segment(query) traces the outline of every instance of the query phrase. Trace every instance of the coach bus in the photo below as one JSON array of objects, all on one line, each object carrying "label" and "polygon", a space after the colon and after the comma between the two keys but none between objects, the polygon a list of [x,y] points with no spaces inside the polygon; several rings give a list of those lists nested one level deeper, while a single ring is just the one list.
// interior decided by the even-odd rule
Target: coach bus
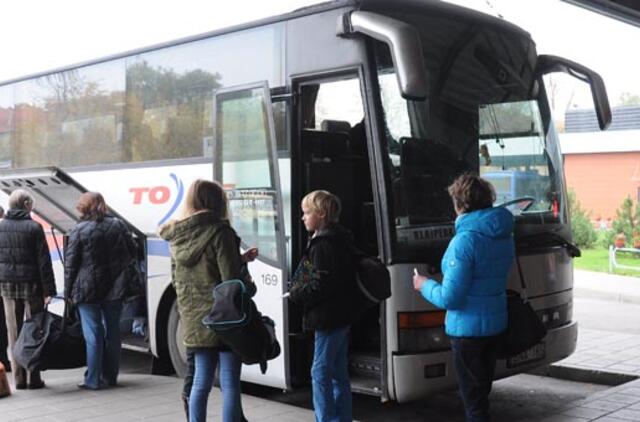
[{"label": "coach bus", "polygon": [[[353,325],[350,346],[350,367],[353,390],[402,403],[454,386],[450,347],[443,328],[444,312],[428,304],[411,287],[413,268],[439,279],[441,256],[453,234],[455,214],[446,187],[457,175],[467,172],[523,181],[503,205],[514,212],[516,245],[531,302],[550,331],[542,343],[521,355],[498,362],[497,377],[503,377],[568,357],[576,347],[577,323],[572,319],[573,259],[579,252],[572,243],[562,160],[542,77],[551,72],[565,72],[590,84],[600,127],[605,129],[611,118],[605,87],[597,73],[562,57],[539,55],[528,33],[504,20],[442,2],[407,0],[337,0],[300,9],[285,15],[141,49],[0,84],[0,188],[6,193],[23,187],[36,195],[35,214],[47,227],[58,283],[61,287],[64,235],[78,219],[74,204],[82,190],[102,191],[113,212],[129,223],[140,246],[140,268],[146,277],[146,299],[125,313],[126,346],[153,354],[155,371],[171,369],[184,375],[186,355],[180,339],[181,326],[170,278],[170,249],[157,235],[158,226],[178,216],[188,185],[196,178],[218,179],[228,191],[233,224],[242,239],[242,248],[259,247],[260,257],[249,268],[258,286],[256,301],[261,311],[274,319],[282,352],[262,375],[256,366],[245,366],[241,377],[246,381],[288,390],[308,382],[313,338],[301,329],[301,311],[283,297],[291,271],[297,264],[308,238],[300,218],[300,200],[307,191],[323,188],[335,193],[342,199],[342,223],[351,230],[358,246],[369,254],[380,256],[392,274],[392,296]],[[519,290],[518,271],[511,271],[509,286]]]}]

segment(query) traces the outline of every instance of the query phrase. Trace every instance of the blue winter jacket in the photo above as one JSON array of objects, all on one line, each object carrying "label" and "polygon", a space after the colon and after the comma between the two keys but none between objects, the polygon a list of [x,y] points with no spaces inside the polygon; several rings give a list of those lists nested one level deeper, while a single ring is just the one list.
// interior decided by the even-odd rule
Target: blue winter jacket
[{"label": "blue winter jacket", "polygon": [[506,295],[505,291],[508,273],[514,260],[513,217],[509,211],[502,207],[478,210],[458,216],[455,224],[456,234],[448,246],[441,263],[443,276],[442,283],[429,279],[423,285],[421,291],[424,298],[439,308],[446,309],[445,330],[447,335],[459,337],[482,337],[496,335],[504,331],[507,325]]}]

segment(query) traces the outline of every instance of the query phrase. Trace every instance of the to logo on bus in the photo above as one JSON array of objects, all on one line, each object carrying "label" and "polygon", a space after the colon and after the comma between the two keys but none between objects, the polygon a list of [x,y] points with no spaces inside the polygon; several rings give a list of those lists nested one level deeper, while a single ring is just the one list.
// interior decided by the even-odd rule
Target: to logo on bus
[{"label": "to logo on bus", "polygon": [[173,172],[169,175],[175,184],[177,194],[174,200],[171,202],[172,192],[170,187],[162,185],[142,187],[133,187],[129,189],[129,192],[133,194],[133,205],[140,205],[146,202],[155,205],[160,205],[172,202],[171,206],[167,213],[161,218],[157,225],[159,226],[166,222],[171,217],[178,207],[182,200],[184,193],[184,187],[183,183]]}]

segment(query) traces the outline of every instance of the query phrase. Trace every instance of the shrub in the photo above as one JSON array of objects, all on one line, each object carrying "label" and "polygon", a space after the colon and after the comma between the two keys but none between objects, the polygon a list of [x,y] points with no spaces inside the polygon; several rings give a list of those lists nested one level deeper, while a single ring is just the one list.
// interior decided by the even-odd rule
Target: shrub
[{"label": "shrub", "polygon": [[574,190],[569,190],[568,195],[569,209],[571,217],[571,222],[573,241],[578,247],[588,249],[594,246],[598,238],[597,234],[593,226],[589,217],[589,213],[582,209],[580,203],[577,199]]},{"label": "shrub", "polygon": [[637,203],[634,205],[633,201],[630,196],[627,196],[622,203],[616,212],[616,217],[612,223],[612,227],[615,234],[621,233],[624,234],[627,241],[627,246],[633,246],[634,240],[640,236],[640,226],[639,222],[640,218],[640,208]]}]

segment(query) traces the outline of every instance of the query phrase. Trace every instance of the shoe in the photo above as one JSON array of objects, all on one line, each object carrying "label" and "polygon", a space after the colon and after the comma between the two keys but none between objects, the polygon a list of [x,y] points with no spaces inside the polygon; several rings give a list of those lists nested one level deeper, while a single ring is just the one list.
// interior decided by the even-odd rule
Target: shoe
[{"label": "shoe", "polygon": [[18,383],[15,385],[15,389],[18,390],[22,390],[27,389],[27,384],[26,382],[24,383]]},{"label": "shoe", "polygon": [[182,396],[183,407],[185,412],[187,422],[189,422],[189,401],[188,397]]},{"label": "shoe", "polygon": [[36,382],[29,383],[27,388],[31,390],[40,389],[44,388],[45,386],[45,382],[42,380],[40,380]]},{"label": "shoe", "polygon": [[81,382],[77,384],[77,386],[79,389],[92,390],[98,390],[102,388],[100,386],[96,387],[92,387],[88,385],[83,382]]}]

